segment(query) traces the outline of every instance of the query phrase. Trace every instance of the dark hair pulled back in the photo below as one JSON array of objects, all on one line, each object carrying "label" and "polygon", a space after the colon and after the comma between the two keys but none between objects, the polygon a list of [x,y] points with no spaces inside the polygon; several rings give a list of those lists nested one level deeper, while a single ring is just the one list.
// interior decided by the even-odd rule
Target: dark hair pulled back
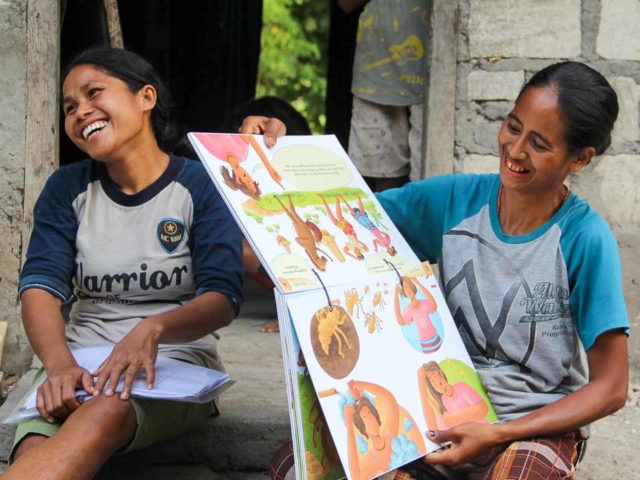
[{"label": "dark hair pulled back", "polygon": [[518,99],[530,88],[534,87],[541,88],[550,87],[557,93],[560,114],[564,124],[566,140],[569,148],[569,153],[573,155],[577,154],[585,148],[594,147],[597,156],[603,154],[611,144],[611,133],[619,111],[617,95],[604,76],[592,68],[581,63],[568,61],[550,65],[534,74],[521,90]]},{"label": "dark hair pulled back", "polygon": [[109,75],[119,79],[127,85],[131,92],[137,92],[146,85],[150,85],[154,87],[157,93],[156,104],[151,113],[151,122],[154,134],[161,150],[165,151],[172,151],[178,136],[177,130],[170,120],[171,101],[169,91],[157,72],[152,65],[139,55],[128,50],[108,47],[94,47],[81,52],[71,59],[64,72],[63,78],[64,80],[74,67],[85,65],[91,65]]}]

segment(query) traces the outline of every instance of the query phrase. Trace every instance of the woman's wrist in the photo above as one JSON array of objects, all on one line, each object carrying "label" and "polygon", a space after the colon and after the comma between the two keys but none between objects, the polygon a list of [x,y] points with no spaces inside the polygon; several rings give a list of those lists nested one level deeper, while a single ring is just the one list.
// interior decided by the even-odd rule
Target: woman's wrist
[{"label": "woman's wrist", "polygon": [[506,422],[504,423],[499,423],[493,424],[494,436],[494,446],[513,442],[519,438],[512,425],[511,422]]},{"label": "woman's wrist", "polygon": [[52,350],[50,349],[46,354],[38,355],[42,362],[43,367],[47,373],[57,370],[60,370],[77,366],[77,363],[66,343],[63,347]]},{"label": "woman's wrist", "polygon": [[141,321],[136,328],[142,329],[144,331],[144,335],[152,340],[156,345],[160,343],[160,341],[165,333],[166,327],[163,323],[160,318],[156,316],[151,316],[153,317],[148,317]]},{"label": "woman's wrist", "polygon": [[69,359],[65,359],[63,360],[59,359],[55,361],[47,363],[43,363],[43,367],[48,376],[51,376],[53,373],[65,371],[65,370],[77,367],[78,365],[74,358],[72,357]]}]

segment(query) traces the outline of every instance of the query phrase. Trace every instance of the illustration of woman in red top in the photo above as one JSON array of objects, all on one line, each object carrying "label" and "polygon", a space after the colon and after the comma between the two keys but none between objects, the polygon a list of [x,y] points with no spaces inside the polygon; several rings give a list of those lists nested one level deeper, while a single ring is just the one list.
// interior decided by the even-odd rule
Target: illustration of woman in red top
[{"label": "illustration of woman in red top", "polygon": [[450,383],[446,375],[435,361],[431,361],[419,368],[417,375],[423,410],[427,424],[431,430],[445,430],[462,423],[473,422],[485,424],[489,423],[485,418],[489,410],[487,403],[467,382]]}]

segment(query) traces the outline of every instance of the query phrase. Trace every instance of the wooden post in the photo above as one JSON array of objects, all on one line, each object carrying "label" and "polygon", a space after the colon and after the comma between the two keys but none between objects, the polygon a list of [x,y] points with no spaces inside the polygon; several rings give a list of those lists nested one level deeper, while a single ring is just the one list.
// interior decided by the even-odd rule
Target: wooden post
[{"label": "wooden post", "polygon": [[60,47],[60,0],[29,0],[27,6],[27,31],[26,64],[27,96],[26,125],[24,211],[22,235],[22,261],[23,265],[33,224],[33,207],[48,178],[59,166],[59,105]]},{"label": "wooden post", "polygon": [[[8,322],[6,321],[0,321],[0,368],[2,364],[2,359],[4,347],[5,342],[8,328]],[[0,381],[2,380],[1,375],[0,377]],[[2,373],[0,370],[0,376]]]},{"label": "wooden post", "polygon": [[110,45],[115,48],[124,48],[123,42],[123,38],[120,21],[117,0],[104,0],[104,5],[107,19],[110,41]]},{"label": "wooden post", "polygon": [[425,91],[423,129],[423,163],[421,171],[421,178],[453,172],[456,84],[458,27],[459,0],[432,0],[431,5],[432,10],[429,23],[430,29],[426,55]]}]

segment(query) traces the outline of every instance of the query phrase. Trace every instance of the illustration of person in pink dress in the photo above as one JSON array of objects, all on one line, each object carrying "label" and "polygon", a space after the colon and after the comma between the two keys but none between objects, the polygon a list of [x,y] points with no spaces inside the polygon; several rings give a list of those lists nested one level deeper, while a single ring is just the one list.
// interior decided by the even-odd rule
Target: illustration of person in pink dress
[{"label": "illustration of person in pink dress", "polygon": [[[417,279],[406,277],[402,277],[402,287],[396,285],[394,304],[395,308],[396,319],[401,326],[411,325],[414,321],[417,327],[421,348],[423,353],[432,353],[439,349],[443,342],[442,338],[438,332],[431,319],[430,315],[437,311],[437,305],[433,296]],[[409,303],[402,311],[400,307],[400,295],[410,299]],[[416,295],[419,287],[425,298],[419,299]]]},{"label": "illustration of person in pink dress", "polygon": [[259,200],[261,196],[261,191],[258,184],[241,164],[247,159],[250,144],[256,152],[273,180],[284,190],[281,183],[282,179],[280,175],[274,168],[253,136],[247,135],[216,135],[196,133],[195,136],[210,153],[219,159],[229,164],[230,170],[222,166],[221,171],[225,184],[234,191],[238,190],[255,200]]},{"label": "illustration of person in pink dress", "polygon": [[445,430],[462,423],[473,422],[485,424],[489,423],[485,418],[489,410],[487,403],[470,385],[464,382],[458,382],[453,385],[449,383],[445,374],[436,362],[430,361],[418,369],[417,378],[420,392],[423,411],[429,430]]},{"label": "illustration of person in pink dress", "polygon": [[377,252],[379,247],[385,248],[390,256],[396,256],[396,250],[391,244],[391,238],[387,233],[383,232],[372,222],[363,205],[361,198],[357,195],[358,204],[358,208],[352,208],[342,195],[336,195],[346,206],[354,219],[365,228],[370,231],[374,238],[373,244],[375,252]]}]

